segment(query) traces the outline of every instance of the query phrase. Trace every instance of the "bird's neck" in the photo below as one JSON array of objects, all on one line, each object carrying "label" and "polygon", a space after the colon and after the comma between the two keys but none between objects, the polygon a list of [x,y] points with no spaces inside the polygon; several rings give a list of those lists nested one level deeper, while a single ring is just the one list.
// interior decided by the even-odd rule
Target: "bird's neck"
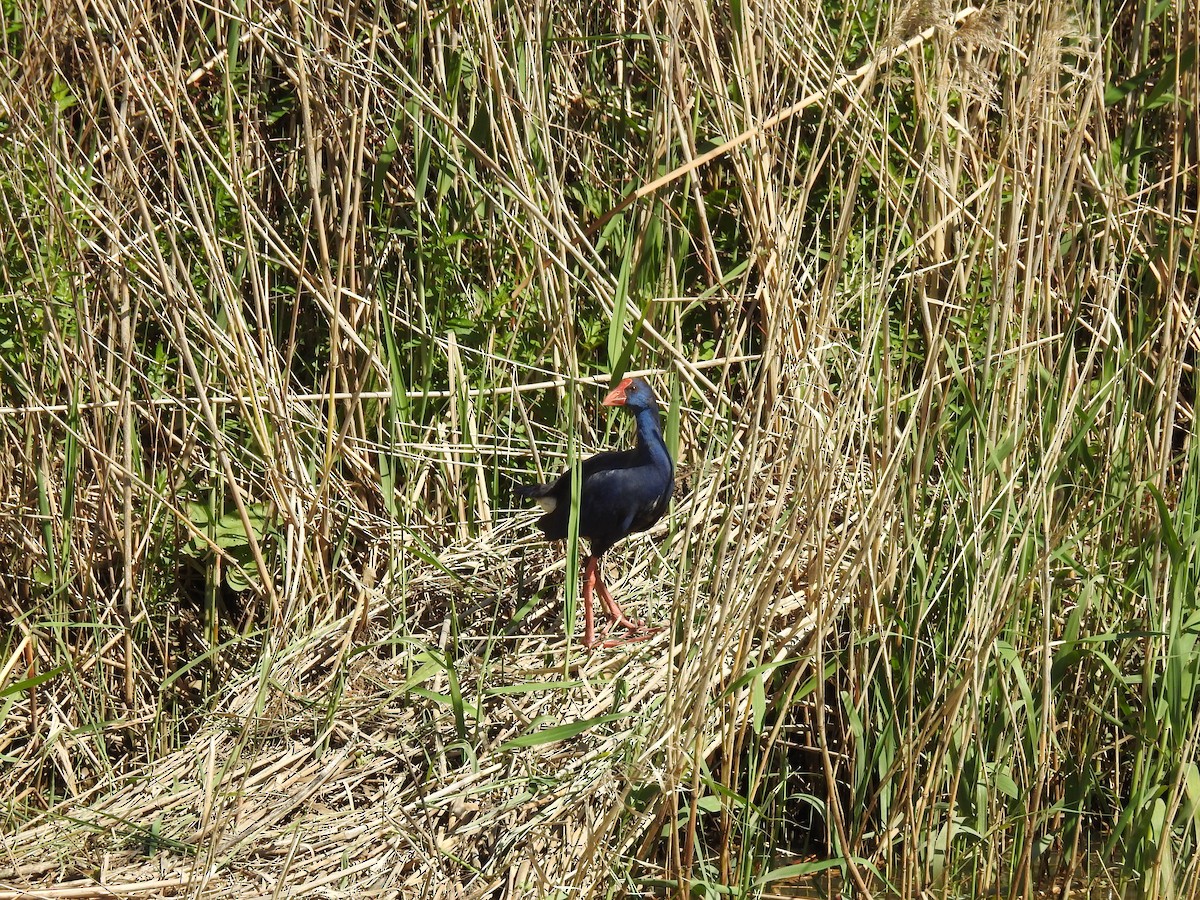
[{"label": "bird's neck", "polygon": [[664,440],[659,413],[655,410],[649,409],[644,409],[637,412],[636,419],[639,450],[646,455],[655,466],[669,472],[673,472],[673,465]]}]

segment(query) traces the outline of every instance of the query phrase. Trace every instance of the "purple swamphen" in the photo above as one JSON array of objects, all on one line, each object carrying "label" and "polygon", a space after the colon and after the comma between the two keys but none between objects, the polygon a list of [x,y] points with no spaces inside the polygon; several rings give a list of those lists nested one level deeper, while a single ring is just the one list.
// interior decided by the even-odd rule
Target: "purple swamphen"
[{"label": "purple swamphen", "polygon": [[[596,644],[593,608],[593,590],[597,591],[610,617],[633,634],[627,641],[643,639],[644,624],[629,619],[611,595],[600,574],[600,558],[613,545],[631,533],[649,530],[666,512],[674,487],[674,465],[664,440],[658,405],[650,386],[640,378],[624,378],[601,402],[606,406],[622,406],[635,416],[637,428],[637,447],[628,450],[602,452],[582,461],[578,535],[589,539],[590,552],[585,561],[583,592],[585,615],[584,646],[591,648]],[[568,537],[571,496],[571,473],[569,469],[552,483],[518,486],[515,492],[520,497],[536,500],[546,512],[536,523],[548,540],[560,540]],[[626,641],[605,644],[610,647]]]}]

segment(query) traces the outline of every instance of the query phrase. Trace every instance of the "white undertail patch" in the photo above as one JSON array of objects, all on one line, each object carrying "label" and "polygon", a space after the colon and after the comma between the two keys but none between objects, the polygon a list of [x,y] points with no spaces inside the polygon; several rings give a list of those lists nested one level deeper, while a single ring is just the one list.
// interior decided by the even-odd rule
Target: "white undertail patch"
[{"label": "white undertail patch", "polygon": [[541,497],[537,497],[536,501],[541,508],[547,513],[552,512],[556,509],[557,502],[556,498],[552,496],[545,496]]}]

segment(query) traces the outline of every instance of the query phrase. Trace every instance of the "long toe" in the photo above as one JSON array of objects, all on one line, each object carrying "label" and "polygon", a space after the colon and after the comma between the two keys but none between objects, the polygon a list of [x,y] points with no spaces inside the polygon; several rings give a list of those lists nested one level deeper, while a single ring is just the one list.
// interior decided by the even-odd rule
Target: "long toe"
[{"label": "long toe", "polygon": [[609,639],[604,641],[602,645],[605,649],[610,649],[630,644],[643,642],[653,637],[657,634],[665,630],[665,627],[656,627],[648,629],[644,628],[640,629],[632,629],[628,635],[622,638]]}]

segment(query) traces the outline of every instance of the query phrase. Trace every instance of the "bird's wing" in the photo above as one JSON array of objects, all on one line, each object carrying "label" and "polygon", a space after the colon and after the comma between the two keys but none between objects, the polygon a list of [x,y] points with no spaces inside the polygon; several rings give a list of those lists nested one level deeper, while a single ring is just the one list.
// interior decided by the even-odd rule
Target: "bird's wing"
[{"label": "bird's wing", "polygon": [[[602,472],[626,470],[635,467],[640,460],[637,451],[633,449],[617,451],[607,451],[595,454],[582,462],[582,474],[586,486],[590,478]],[[564,474],[569,484],[569,472]]]}]

